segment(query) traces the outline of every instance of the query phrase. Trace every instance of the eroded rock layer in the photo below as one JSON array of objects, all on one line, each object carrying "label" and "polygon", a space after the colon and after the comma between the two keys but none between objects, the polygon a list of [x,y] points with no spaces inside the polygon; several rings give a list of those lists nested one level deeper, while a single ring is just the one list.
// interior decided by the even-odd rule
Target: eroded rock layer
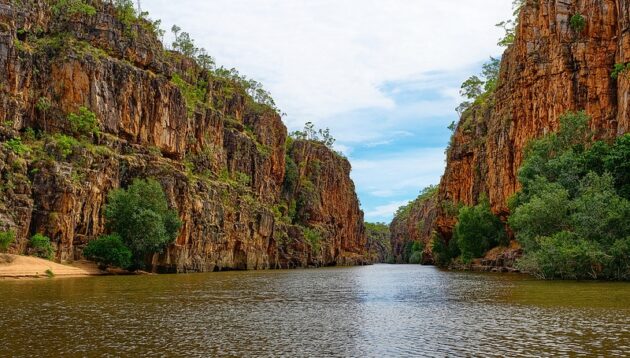
[{"label": "eroded rock layer", "polygon": [[[439,185],[437,215],[421,206],[415,209],[409,220],[422,221],[424,227],[429,226],[444,237],[450,238],[455,221],[456,210],[451,210],[454,204],[475,205],[482,194],[487,196],[494,212],[504,218],[508,215],[507,201],[519,188],[517,172],[522,162],[525,148],[529,140],[558,129],[560,116],[568,111],[584,110],[592,118],[590,125],[601,138],[611,138],[626,133],[630,128],[630,77],[626,70],[615,80],[611,76],[614,65],[630,63],[630,3],[625,0],[527,0],[520,13],[515,42],[505,52],[502,58],[498,87],[490,99],[466,112],[460,120],[447,153],[447,167]],[[570,17],[581,13],[587,25],[580,31],[570,26]],[[423,241],[430,241],[431,232],[423,232]],[[405,235],[419,235],[418,230],[410,229]],[[412,229],[414,222],[405,224]]]},{"label": "eroded rock layer", "polygon": [[[321,144],[300,140],[287,145],[287,131],[279,115],[267,106],[256,103],[236,81],[204,71],[196,62],[178,53],[164,50],[147,20],[123,21],[114,6],[100,1],[88,1],[96,10],[96,14],[54,12],[49,0],[0,1],[0,155],[0,229],[17,231],[17,242],[10,248],[13,253],[26,253],[28,237],[38,231],[52,238],[58,261],[80,259],[83,245],[105,232],[103,208],[110,190],[128,185],[135,178],[155,178],[162,184],[169,202],[179,212],[183,225],[178,239],[162,254],[152,257],[153,269],[171,272],[277,268],[363,263],[366,243],[362,215],[349,173],[349,162]],[[99,135],[78,136],[66,117],[83,107],[97,114]],[[300,172],[288,185],[286,171],[289,157]],[[23,147],[10,147],[19,137]],[[314,196],[306,201],[304,193]],[[315,233],[306,238],[304,232]]]}]

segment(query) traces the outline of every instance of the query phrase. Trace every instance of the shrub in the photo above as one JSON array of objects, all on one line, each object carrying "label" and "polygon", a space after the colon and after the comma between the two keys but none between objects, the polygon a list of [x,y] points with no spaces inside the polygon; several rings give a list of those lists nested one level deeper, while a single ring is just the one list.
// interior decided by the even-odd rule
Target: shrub
[{"label": "shrub", "polygon": [[49,238],[39,233],[38,233],[30,238],[29,245],[31,249],[31,253],[37,257],[44,258],[50,260],[54,257],[54,249]]},{"label": "shrub", "polygon": [[460,251],[456,240],[452,239],[448,242],[443,239],[440,235],[435,234],[431,242],[431,250],[435,264],[442,267],[448,266],[452,260],[460,255]]},{"label": "shrub", "polygon": [[89,16],[93,16],[96,14],[96,10],[93,6],[89,5],[83,0],[58,0],[52,7],[53,14],[57,16],[72,16],[78,14]]},{"label": "shrub", "polygon": [[102,236],[89,242],[83,252],[83,255],[88,259],[96,262],[102,266],[113,266],[125,269],[131,266],[132,258],[132,252],[123,242],[119,235],[115,234]]},{"label": "shrub", "polygon": [[98,134],[99,132],[98,122],[97,118],[95,114],[85,107],[80,107],[78,112],[69,114],[68,119],[70,123],[72,131],[77,135],[83,135],[87,136],[93,134]]},{"label": "shrub", "polygon": [[573,15],[570,19],[569,23],[572,29],[578,33],[580,33],[585,29],[586,25],[586,21],[584,17],[580,14],[578,13]]},{"label": "shrub", "polygon": [[146,255],[161,252],[177,238],[181,222],[176,212],[168,207],[166,197],[160,184],[153,179],[143,180],[136,179],[127,189],[115,189],[108,196],[108,202],[105,208],[105,215],[107,227],[113,232],[118,234],[133,254],[133,267],[139,268],[143,267]]},{"label": "shrub", "polygon": [[305,227],[304,226],[303,231],[305,239],[309,242],[313,251],[319,251],[321,247],[321,243],[322,239],[321,233],[318,230]]},{"label": "shrub", "polygon": [[5,141],[5,147],[12,151],[16,154],[21,155],[29,151],[29,147],[27,145],[23,144],[21,139],[20,137],[16,137],[16,138],[9,139],[6,143]]},{"label": "shrub", "polygon": [[11,230],[7,231],[0,232],[0,252],[6,252],[15,239],[15,232]]},{"label": "shrub", "polygon": [[75,138],[62,134],[56,134],[51,138],[54,144],[59,156],[64,159],[73,153],[74,148],[78,146],[79,142]]},{"label": "shrub", "polygon": [[630,202],[627,198],[630,149],[630,140],[627,134],[618,138],[613,144],[592,141],[593,135],[588,128],[588,116],[581,112],[562,115],[560,130],[533,141],[530,145],[519,173],[522,189],[511,202],[512,213],[509,222],[524,250],[524,256],[518,264],[521,268],[543,278],[578,279],[630,279]]},{"label": "shrub", "polygon": [[458,221],[454,229],[454,238],[457,242],[458,246],[461,251],[461,255],[464,262],[468,262],[473,258],[481,257],[486,251],[498,244],[507,244],[507,235],[504,225],[499,218],[494,215],[490,209],[489,203],[487,199],[482,199],[478,205],[471,207],[462,207],[459,212]]},{"label": "shrub", "polygon": [[416,251],[412,253],[409,259],[409,263],[412,264],[420,264],[422,261],[423,256],[422,251]]},{"label": "shrub", "polygon": [[630,68],[630,62],[628,63],[618,63],[613,66],[613,70],[611,72],[611,78],[614,79],[618,79],[619,75],[626,71]]}]

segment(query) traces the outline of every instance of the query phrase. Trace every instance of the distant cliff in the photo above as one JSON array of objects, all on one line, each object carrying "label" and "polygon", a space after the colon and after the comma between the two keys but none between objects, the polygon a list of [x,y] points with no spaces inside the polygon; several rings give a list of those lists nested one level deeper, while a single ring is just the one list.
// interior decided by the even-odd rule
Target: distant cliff
[{"label": "distant cliff", "polygon": [[[516,174],[522,162],[526,144],[532,139],[558,129],[559,117],[566,112],[584,110],[591,118],[590,126],[602,138],[612,138],[628,132],[630,128],[630,77],[624,74],[614,78],[610,75],[616,65],[630,63],[630,2],[622,0],[591,1],[587,0],[527,0],[521,10],[514,43],[508,47],[502,57],[497,87],[486,101],[465,111],[457,125],[447,152],[447,166],[440,182],[436,201],[423,205],[413,205],[410,214],[403,218],[396,218],[392,226],[392,246],[402,237],[427,243],[437,234],[448,240],[452,235],[457,205],[475,205],[483,195],[489,199],[493,212],[504,219],[510,214],[506,200],[520,188]],[[570,18],[579,13],[585,21],[583,28],[576,28],[570,25]],[[419,231],[418,227],[432,229]]]},{"label": "distant cliff", "polygon": [[[122,11],[105,1],[74,1],[87,8],[60,7],[53,1],[36,0],[0,1],[0,142],[0,229],[17,231],[17,240],[10,252],[25,253],[28,238],[36,232],[51,237],[59,261],[79,259],[86,243],[105,232],[103,209],[109,191],[127,185],[135,178],[153,177],[161,183],[169,202],[178,211],[183,225],[177,240],[165,253],[152,257],[153,269],[172,272],[281,268],[363,263],[367,244],[362,215],[350,176],[350,163],[321,143],[300,140],[287,142],[287,130],[274,108],[255,100],[236,77],[202,68],[198,62],[180,53],[164,50],[152,22]],[[68,117],[83,107],[97,116],[99,133],[81,133]]]}]

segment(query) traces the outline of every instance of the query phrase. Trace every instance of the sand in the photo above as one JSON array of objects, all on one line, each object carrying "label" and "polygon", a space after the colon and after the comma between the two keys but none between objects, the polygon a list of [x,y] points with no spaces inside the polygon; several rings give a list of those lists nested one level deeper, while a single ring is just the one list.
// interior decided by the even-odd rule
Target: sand
[{"label": "sand", "polygon": [[22,256],[7,254],[0,254],[0,279],[4,279],[11,278],[15,279],[20,278],[45,278],[50,276],[47,270],[50,270],[54,275],[54,277],[80,277],[98,275],[104,274],[94,263],[83,261],[75,262],[71,265],[67,264],[61,264],[39,258],[27,256]]}]

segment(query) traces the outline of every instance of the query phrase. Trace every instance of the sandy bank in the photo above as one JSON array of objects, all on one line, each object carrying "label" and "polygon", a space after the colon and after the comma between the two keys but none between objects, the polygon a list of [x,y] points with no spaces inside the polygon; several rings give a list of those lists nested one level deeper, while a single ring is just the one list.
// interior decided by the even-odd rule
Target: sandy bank
[{"label": "sandy bank", "polygon": [[0,254],[0,279],[19,278],[33,278],[48,277],[47,269],[54,273],[54,277],[80,277],[104,274],[95,264],[88,262],[76,262],[71,265],[67,264],[61,264],[39,258],[27,256],[22,256],[7,254]]}]

